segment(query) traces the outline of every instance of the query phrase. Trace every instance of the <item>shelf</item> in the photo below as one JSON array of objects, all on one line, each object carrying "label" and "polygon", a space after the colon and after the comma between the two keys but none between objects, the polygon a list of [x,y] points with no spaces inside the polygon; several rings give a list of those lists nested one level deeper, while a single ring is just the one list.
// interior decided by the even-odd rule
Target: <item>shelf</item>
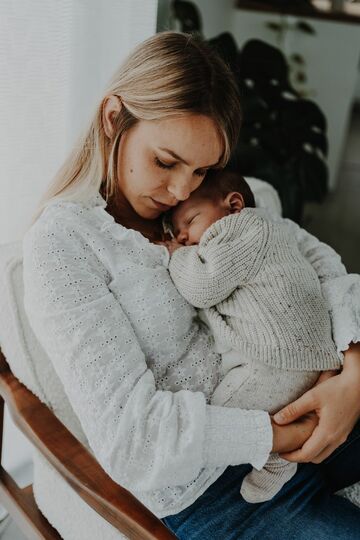
[{"label": "shelf", "polygon": [[283,8],[265,3],[260,1],[242,0],[236,0],[235,5],[236,8],[246,10],[270,13],[275,13],[283,15],[291,15],[324,20],[325,21],[341,22],[353,24],[360,24],[360,4],[345,2],[342,11],[333,11],[330,0],[313,0],[312,5],[314,7],[308,6],[301,7],[289,6]]}]

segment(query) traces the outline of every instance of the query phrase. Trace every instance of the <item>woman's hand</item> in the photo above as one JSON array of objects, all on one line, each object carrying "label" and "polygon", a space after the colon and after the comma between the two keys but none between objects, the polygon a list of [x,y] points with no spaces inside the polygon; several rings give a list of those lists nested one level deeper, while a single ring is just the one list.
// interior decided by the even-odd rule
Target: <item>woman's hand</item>
[{"label": "woman's hand", "polygon": [[279,426],[271,417],[271,421],[273,430],[273,443],[272,452],[280,453],[280,454],[292,452],[303,446],[303,445],[309,438],[312,434],[318,423],[318,416],[314,413],[310,413],[310,414],[303,416],[287,425]]},{"label": "woman's hand", "polygon": [[325,459],[339,446],[346,440],[360,416],[360,343],[352,344],[344,354],[344,363],[342,372],[338,374],[331,372],[326,372],[321,375],[316,385],[297,400],[278,412],[274,417],[275,422],[280,425],[289,425],[302,416],[312,411],[316,412],[319,421],[312,434],[300,448],[294,451],[281,453],[281,457],[289,461],[298,462],[307,462],[320,463]]}]

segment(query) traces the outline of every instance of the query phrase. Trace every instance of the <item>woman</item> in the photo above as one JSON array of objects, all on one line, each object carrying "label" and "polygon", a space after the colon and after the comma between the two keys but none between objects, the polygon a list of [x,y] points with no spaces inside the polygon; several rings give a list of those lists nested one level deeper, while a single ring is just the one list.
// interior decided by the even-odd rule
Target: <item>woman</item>
[{"label": "woman", "polygon": [[[185,199],[201,183],[209,168],[224,166],[235,144],[241,117],[237,88],[227,68],[205,45],[188,36],[170,32],[156,35],[139,46],[117,72],[84,139],[76,147],[44,199],[44,209],[24,238],[25,308],[37,336],[50,357],[100,464],[113,479],[131,491],[182,538],[247,538],[266,533],[270,539],[296,537],[300,519],[309,539],[323,529],[329,538],[355,538],[353,530],[360,529],[360,511],[348,501],[333,496],[330,491],[340,487],[341,472],[330,477],[324,466],[305,465],[286,489],[294,516],[293,524],[277,516],[288,509],[282,494],[262,507],[246,504],[238,494],[239,479],[247,473],[247,463],[261,469],[271,450],[284,453],[291,460],[321,462],[329,455],[337,467],[328,465],[329,471],[339,471],[359,446],[359,433],[354,431],[338,457],[333,452],[352,431],[360,415],[360,352],[357,345],[349,345],[341,375],[323,374],[323,381],[285,411],[284,426],[277,425],[264,411],[245,411],[208,405],[209,398],[219,379],[219,357],[212,349],[208,330],[198,321],[195,310],[178,294],[167,273],[168,254],[166,248],[155,243],[164,239],[161,218],[164,211]],[[336,253],[298,228],[299,245],[317,269],[324,286],[335,282],[345,289],[350,281]],[[334,305],[334,316],[356,321],[350,305]],[[360,478],[358,458],[346,483],[351,484]],[[345,347],[360,337],[350,330]],[[322,509],[315,522],[312,518],[317,508]],[[312,410],[310,417],[296,419]]]}]

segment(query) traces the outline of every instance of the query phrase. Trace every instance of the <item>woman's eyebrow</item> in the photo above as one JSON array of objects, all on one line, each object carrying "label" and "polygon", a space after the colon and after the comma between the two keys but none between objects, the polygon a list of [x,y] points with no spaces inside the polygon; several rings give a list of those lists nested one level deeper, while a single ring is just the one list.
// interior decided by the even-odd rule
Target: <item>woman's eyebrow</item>
[{"label": "woman's eyebrow", "polygon": [[179,161],[185,164],[185,165],[189,165],[189,163],[185,160],[176,154],[176,153],[169,149],[165,148],[159,147],[160,150],[166,152]]},{"label": "woman's eyebrow", "polygon": [[[159,147],[159,150],[166,152],[169,154],[175,159],[189,166],[189,163],[184,159],[171,150],[166,148]],[[202,167],[199,167],[199,169],[203,169],[213,167],[218,164],[220,160],[219,159],[216,163]]]}]

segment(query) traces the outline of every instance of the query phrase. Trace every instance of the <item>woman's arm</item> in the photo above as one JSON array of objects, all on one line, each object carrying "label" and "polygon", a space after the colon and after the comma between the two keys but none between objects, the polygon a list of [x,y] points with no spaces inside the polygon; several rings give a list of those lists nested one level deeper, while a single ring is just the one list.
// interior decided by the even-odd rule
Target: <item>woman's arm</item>
[{"label": "woman's arm", "polygon": [[316,271],[321,284],[322,293],[327,304],[331,319],[333,338],[339,352],[346,350],[350,343],[360,341],[360,276],[356,274],[347,274],[345,266],[341,263],[341,257],[329,246],[322,242],[290,220],[285,220],[292,229],[300,250]]},{"label": "woman's arm", "polygon": [[339,255],[329,246],[321,242],[294,223],[287,220],[293,230],[298,242],[299,249],[316,270],[322,285],[322,291],[327,303],[332,323],[333,338],[339,352],[344,352],[343,369],[341,373],[331,377],[324,376],[320,383],[274,416],[277,423],[287,425],[311,411],[315,411],[319,418],[319,423],[309,440],[295,452],[282,456],[291,461],[310,461],[318,463],[324,460],[346,439],[360,416],[360,343],[360,284],[360,276],[347,273]]},{"label": "woman's arm", "polygon": [[308,260],[315,270],[322,284],[331,280],[347,274],[345,266],[341,263],[341,257],[337,254],[335,250],[328,245],[322,242],[302,228],[294,222],[288,219],[283,219],[291,230],[293,235],[297,242],[300,251],[304,257]]},{"label": "woman's arm", "polygon": [[[327,302],[332,322],[333,337],[339,352],[344,351],[344,362],[342,374],[338,375],[323,373],[317,385],[298,400],[284,408],[274,417],[280,428],[290,426],[298,419],[310,411],[316,411],[320,418],[319,424],[305,445],[299,445],[296,452],[284,454],[285,458],[294,461],[322,461],[347,437],[359,417],[359,372],[360,354],[359,350],[360,332],[360,276],[347,274],[340,257],[331,247],[326,245],[291,221],[287,220],[292,229],[300,250],[313,266],[317,272],[322,285],[322,292]],[[280,215],[281,207],[277,194],[269,184],[252,179],[247,179],[254,192],[257,206],[268,208],[269,199],[273,212]],[[275,428],[275,432],[282,436],[282,431]]]},{"label": "woman's arm", "polygon": [[121,306],[108,287],[111,277],[101,262],[101,250],[91,249],[92,235],[81,237],[79,223],[74,223],[60,213],[50,222],[38,221],[26,235],[24,243],[24,266],[25,306],[31,325],[53,364],[98,461],[114,480],[132,490],[144,491],[185,484],[196,478],[204,467],[218,467],[248,462],[260,467],[265,463],[272,444],[272,431],[268,414],[261,411],[245,411],[207,405],[204,393],[182,390],[175,392],[157,390],[153,372],[148,368],[145,357],[129,320]]},{"label": "woman's arm", "polygon": [[296,451],[283,454],[285,458],[295,462],[307,461],[320,462],[333,452],[346,438],[359,418],[360,410],[360,369],[360,356],[359,345],[354,344],[360,341],[360,275],[348,275],[339,255],[329,246],[323,243],[290,220],[285,220],[291,229],[301,252],[313,266],[319,277],[324,298],[326,299],[332,323],[333,338],[339,352],[345,351],[343,370],[340,374],[323,374],[320,379],[320,383],[297,400],[286,407],[273,418],[282,427],[288,426],[303,415],[315,410],[319,419],[319,423],[308,441]]}]

